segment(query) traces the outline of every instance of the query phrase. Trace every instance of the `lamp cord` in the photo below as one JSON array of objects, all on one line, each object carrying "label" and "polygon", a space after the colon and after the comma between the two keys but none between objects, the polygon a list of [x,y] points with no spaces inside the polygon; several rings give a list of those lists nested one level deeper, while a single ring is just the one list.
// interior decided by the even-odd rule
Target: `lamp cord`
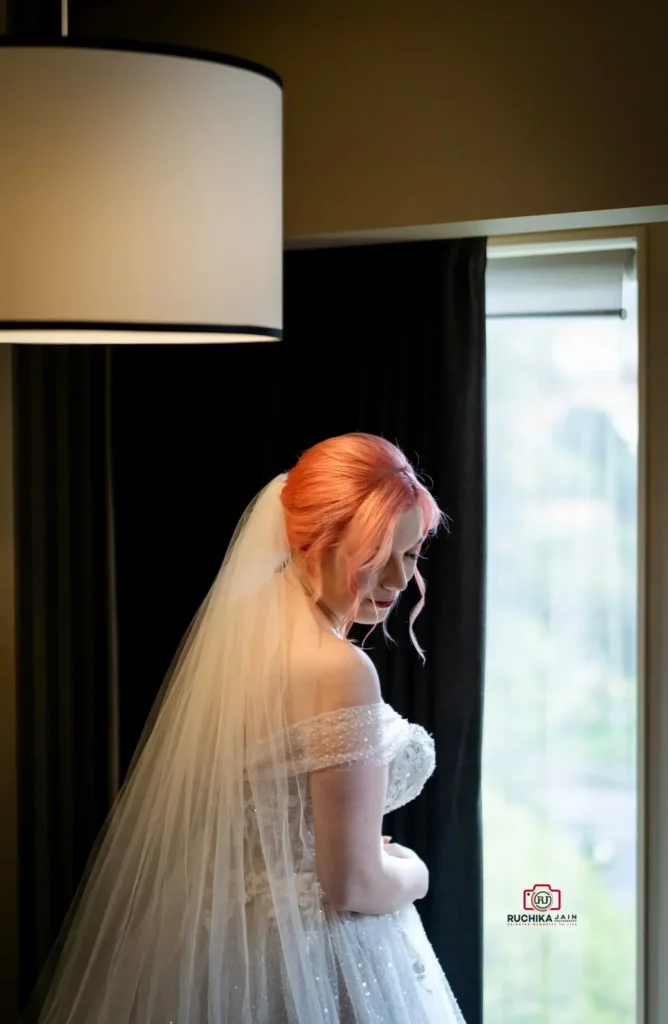
[{"label": "lamp cord", "polygon": [[61,0],[61,38],[67,38],[69,33],[68,0]]}]

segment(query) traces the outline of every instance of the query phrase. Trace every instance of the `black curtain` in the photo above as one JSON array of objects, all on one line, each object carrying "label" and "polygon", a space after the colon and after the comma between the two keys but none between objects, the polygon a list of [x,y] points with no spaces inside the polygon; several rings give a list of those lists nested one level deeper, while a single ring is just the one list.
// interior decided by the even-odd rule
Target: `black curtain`
[{"label": "black curtain", "polygon": [[385,697],[400,713],[425,726],[435,737],[438,767],[420,800],[392,815],[387,826],[396,839],[414,846],[430,865],[431,890],[420,906],[425,926],[469,1024],[482,1019],[482,881],[480,799],[480,757],[482,713],[485,462],[484,443],[485,241],[478,239],[291,252],[285,259],[285,340],[282,344],[117,350],[114,365],[114,441],[119,593],[121,764],[128,763],[154,696],[181,635],[218,569],[234,526],[248,501],[270,477],[292,465],[301,451],[325,437],[359,429],[396,441],[430,479],[436,496],[450,517],[450,531],[433,543],[424,567],[428,601],[415,629],[428,658],[424,668],[407,640],[406,615],[419,596],[415,587],[404,599],[400,616],[389,625],[399,647],[387,650],[380,630],[372,637],[370,653],[379,667]]},{"label": "black curtain", "polygon": [[[379,630],[373,635],[371,655],[378,668],[385,698],[403,715],[423,725],[434,736],[438,768],[419,799],[389,816],[384,830],[417,850],[430,867],[430,892],[418,905],[425,927],[469,1024],[482,1021],[482,843],[480,798],[484,636],[485,507],[485,240],[476,240],[388,245],[289,254],[286,271],[286,356],[297,386],[294,401],[302,390],[308,441],[352,429],[377,433],[397,442],[429,477],[435,496],[450,518],[450,532],[431,544],[423,570],[427,585],[427,602],[414,630],[428,658],[424,669],[408,639],[408,613],[419,597],[416,585],[402,600],[400,614],[388,627],[399,646],[388,648]],[[298,428],[294,439],[301,442],[303,430]],[[361,639],[368,630],[358,628],[356,635]]]},{"label": "black curtain", "polygon": [[17,731],[19,803],[20,1002],[24,1005],[52,946],[83,871],[88,854],[115,792],[117,783],[115,602],[114,598],[113,521],[111,505],[109,351],[81,346],[14,346],[13,355],[16,520],[17,638]]},{"label": "black curtain", "polygon": [[[480,810],[480,750],[482,701],[484,529],[484,303],[485,241],[479,239],[292,252],[285,259],[285,340],[279,344],[116,347],[112,353],[111,439],[115,526],[120,772],[126,769],[155,695],[182,635],[218,569],[237,520],[252,497],[275,474],[289,468],[304,449],[327,436],[363,429],[397,442],[427,477],[450,520],[450,531],[433,542],[422,571],[427,581],[427,604],[415,627],[428,658],[424,668],[406,638],[406,617],[418,594],[412,588],[389,627],[399,646],[386,651],[381,631],[373,635],[370,652],[379,666],[385,698],[403,715],[424,725],[435,737],[438,767],[420,799],[392,816],[387,825],[396,839],[414,846],[430,865],[431,890],[419,906],[427,930],[469,1024],[482,1019],[482,880]],[[88,530],[97,529],[97,556],[109,551],[104,506],[110,484],[91,467],[96,497],[89,505]],[[56,705],[69,690],[56,656],[59,638],[47,653],[46,692]],[[86,780],[58,768],[51,757],[51,787],[77,803]],[[40,739],[26,732],[24,760],[47,743],[64,745],[68,734],[58,722]],[[91,736],[80,718],[74,744],[90,743],[89,756],[101,756],[92,738],[109,735],[103,714]],[[42,880],[59,877],[61,860],[39,861]],[[92,591],[88,582],[70,579],[70,590],[81,601]],[[34,421],[31,429],[43,435],[57,420],[53,407],[47,419]],[[24,501],[36,504],[49,488],[44,484],[24,491]],[[71,629],[49,611],[51,631],[71,637]],[[67,819],[53,824],[55,844],[66,842]],[[100,632],[95,655],[107,665],[107,641]],[[101,817],[107,805],[102,784],[94,798]],[[23,813],[39,817],[40,808],[30,799]],[[25,385],[21,406],[26,410],[34,399]],[[59,547],[52,535],[47,560]],[[100,667],[101,694],[109,678]],[[86,661],[76,658],[79,680]],[[22,671],[20,687],[33,688]],[[27,561],[19,573],[31,578]]]}]

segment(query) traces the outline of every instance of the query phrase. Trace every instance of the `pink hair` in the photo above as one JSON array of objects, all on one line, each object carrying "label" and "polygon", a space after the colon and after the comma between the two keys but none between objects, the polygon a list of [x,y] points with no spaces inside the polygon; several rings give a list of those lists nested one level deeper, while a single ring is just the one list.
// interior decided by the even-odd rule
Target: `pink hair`
[{"label": "pink hair", "polygon": [[[364,433],[351,433],[324,440],[305,451],[288,474],[282,493],[287,535],[293,560],[312,582],[318,579],[317,570],[323,557],[340,545],[346,558],[348,588],[354,597],[354,606],[343,627],[346,635],[354,621],[360,601],[355,575],[360,569],[379,569],[385,564],[391,552],[395,528],[400,515],[417,504],[422,512],[423,536],[432,535],[447,518],[400,449],[382,437]],[[424,662],[424,655],[413,632],[413,623],[425,604],[425,582],[416,567],[415,576],[421,599],[412,611],[408,622],[411,640]],[[384,634],[390,639],[383,622]]]}]

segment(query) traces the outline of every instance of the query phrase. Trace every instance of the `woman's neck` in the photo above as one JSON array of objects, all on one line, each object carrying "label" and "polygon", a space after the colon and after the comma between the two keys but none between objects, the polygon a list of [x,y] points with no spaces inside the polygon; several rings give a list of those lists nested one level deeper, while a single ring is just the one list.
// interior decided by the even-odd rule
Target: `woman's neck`
[{"label": "woman's neck", "polygon": [[336,635],[343,639],[343,626],[336,615],[329,608],[322,599],[319,599],[313,603],[315,608],[324,616],[327,621],[328,625],[332,628]]},{"label": "woman's neck", "polygon": [[319,627],[343,639],[343,624],[335,613],[327,604],[323,598],[316,599],[313,586],[308,578],[304,574],[297,573],[293,565],[289,570],[292,580],[307,598],[309,607]]}]

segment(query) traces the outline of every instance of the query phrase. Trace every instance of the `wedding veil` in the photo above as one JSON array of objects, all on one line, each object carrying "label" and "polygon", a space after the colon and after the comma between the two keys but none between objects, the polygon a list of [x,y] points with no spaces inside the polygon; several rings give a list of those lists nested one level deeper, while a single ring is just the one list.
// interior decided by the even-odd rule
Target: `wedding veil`
[{"label": "wedding veil", "polygon": [[305,793],[295,782],[299,772],[282,697],[288,676],[288,620],[285,572],[289,557],[280,496],[286,474],[274,478],[249,505],[236,530],[219,573],[190,628],[164,684],[125,783],[109,817],[67,927],[59,962],[38,1024],[271,1024],[285,1020],[306,1024],[339,1018],[336,986],[317,882],[301,860],[299,837],[306,825],[299,809]]}]

